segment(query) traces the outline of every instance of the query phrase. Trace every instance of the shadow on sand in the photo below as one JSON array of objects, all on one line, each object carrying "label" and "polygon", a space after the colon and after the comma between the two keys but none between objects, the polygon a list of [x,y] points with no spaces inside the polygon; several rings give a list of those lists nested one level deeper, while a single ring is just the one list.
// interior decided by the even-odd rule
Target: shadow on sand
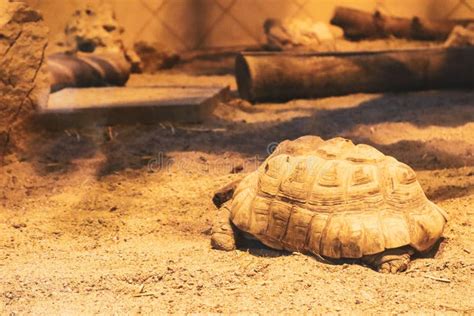
[{"label": "shadow on sand", "polygon": [[[26,154],[40,174],[55,173],[65,173],[75,170],[74,160],[93,157],[100,154],[104,157],[97,174],[99,178],[124,169],[144,169],[151,159],[161,153],[165,158],[168,152],[177,151],[197,151],[206,153],[219,154],[226,152],[237,152],[249,157],[266,157],[269,144],[306,135],[317,135],[325,139],[338,136],[357,125],[375,124],[385,122],[407,122],[423,127],[433,125],[449,127],[461,126],[469,122],[474,122],[474,93],[466,92],[423,92],[410,94],[388,94],[349,108],[339,108],[331,110],[312,108],[309,116],[299,117],[286,121],[253,123],[221,121],[217,124],[226,128],[225,132],[211,130],[203,132],[181,129],[169,129],[159,125],[138,126],[118,126],[110,130],[105,127],[92,128],[76,131],[42,132],[32,139]],[[474,165],[474,146],[462,141],[448,141],[437,139],[435,134],[430,141],[404,140],[387,145],[378,144],[356,135],[351,138],[356,143],[368,143],[386,154],[391,155],[417,169],[435,169],[450,168]]]}]

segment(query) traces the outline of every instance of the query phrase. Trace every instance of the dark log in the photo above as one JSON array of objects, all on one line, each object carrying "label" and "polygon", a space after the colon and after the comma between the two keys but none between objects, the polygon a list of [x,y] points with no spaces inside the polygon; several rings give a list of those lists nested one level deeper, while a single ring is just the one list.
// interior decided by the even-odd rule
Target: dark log
[{"label": "dark log", "polygon": [[421,90],[453,88],[474,88],[474,47],[452,48],[440,48],[383,51],[365,52],[313,53],[279,53],[275,52],[261,53],[242,53],[236,57],[236,76],[239,94],[242,98],[252,101],[273,101],[278,102],[301,98],[313,98],[342,95],[363,92],[379,92]]},{"label": "dark log", "polygon": [[112,86],[123,86],[127,82],[130,75],[130,66],[121,54],[90,54],[70,55],[62,53],[57,53],[48,57],[47,64],[51,79],[51,93],[67,87],[89,87]]},{"label": "dark log", "polygon": [[336,7],[331,23],[342,28],[346,38],[356,40],[363,39],[386,38],[392,36],[409,39],[422,40],[445,40],[456,25],[466,25],[474,22],[474,20],[437,20],[423,19],[418,17],[408,18],[393,17],[384,15],[378,10],[373,14],[366,12],[344,7]]}]

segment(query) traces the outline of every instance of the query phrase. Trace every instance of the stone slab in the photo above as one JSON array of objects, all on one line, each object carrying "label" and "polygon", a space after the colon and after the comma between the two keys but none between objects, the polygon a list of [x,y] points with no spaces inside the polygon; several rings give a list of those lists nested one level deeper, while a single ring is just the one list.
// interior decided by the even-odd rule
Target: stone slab
[{"label": "stone slab", "polygon": [[229,87],[189,86],[145,86],[143,87],[117,87],[95,88],[69,88],[51,94],[47,106],[39,110],[38,116],[43,124],[52,128],[64,128],[88,125],[101,125],[132,124],[136,123],[151,124],[164,121],[193,123],[200,122],[210,115],[219,101],[228,96]]}]

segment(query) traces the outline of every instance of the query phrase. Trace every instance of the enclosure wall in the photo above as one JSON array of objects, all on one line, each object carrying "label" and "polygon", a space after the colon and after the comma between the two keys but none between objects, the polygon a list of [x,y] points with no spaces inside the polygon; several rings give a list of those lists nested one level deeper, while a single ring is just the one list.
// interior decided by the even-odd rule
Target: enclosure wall
[{"label": "enclosure wall", "polygon": [[[269,17],[288,19],[307,19],[329,21],[336,4],[371,11],[378,9],[387,14],[403,16],[410,16],[415,15],[432,18],[463,18],[474,17],[474,1],[447,0],[262,0],[87,0],[89,1],[110,3],[114,8],[118,18],[125,28],[125,40],[130,43],[139,40],[146,40],[163,42],[168,46],[181,51],[186,50],[213,47],[251,45],[262,43],[264,39],[262,28],[263,21]],[[43,13],[54,34],[62,30],[68,18],[77,7],[87,1],[79,0],[24,0],[34,7],[40,9]]]}]

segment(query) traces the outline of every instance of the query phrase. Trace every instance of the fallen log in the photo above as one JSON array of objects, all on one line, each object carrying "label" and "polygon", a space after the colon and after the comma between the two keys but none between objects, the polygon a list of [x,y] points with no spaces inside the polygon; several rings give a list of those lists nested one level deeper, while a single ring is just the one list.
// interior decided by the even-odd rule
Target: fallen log
[{"label": "fallen log", "polygon": [[344,31],[344,36],[349,39],[356,40],[363,39],[386,38],[392,36],[403,38],[418,40],[445,40],[456,25],[460,25],[465,26],[470,23],[474,22],[474,20],[437,20],[423,19],[418,17],[408,18],[395,17],[383,15],[379,10],[372,14],[367,12],[345,7],[337,7],[331,22],[334,25],[341,27]]},{"label": "fallen log", "polygon": [[123,86],[128,81],[130,74],[130,66],[121,54],[84,54],[72,55],[61,53],[57,53],[48,57],[47,62],[48,70],[50,74],[51,82],[51,93],[69,87],[89,87],[112,86]]},{"label": "fallen log", "polygon": [[310,53],[265,52],[249,53],[240,53],[236,59],[236,79],[240,96],[252,102],[270,101],[279,102],[301,98],[313,98],[342,95],[363,92],[382,92],[437,89],[458,88],[474,88],[474,47],[438,48],[364,52]]}]

